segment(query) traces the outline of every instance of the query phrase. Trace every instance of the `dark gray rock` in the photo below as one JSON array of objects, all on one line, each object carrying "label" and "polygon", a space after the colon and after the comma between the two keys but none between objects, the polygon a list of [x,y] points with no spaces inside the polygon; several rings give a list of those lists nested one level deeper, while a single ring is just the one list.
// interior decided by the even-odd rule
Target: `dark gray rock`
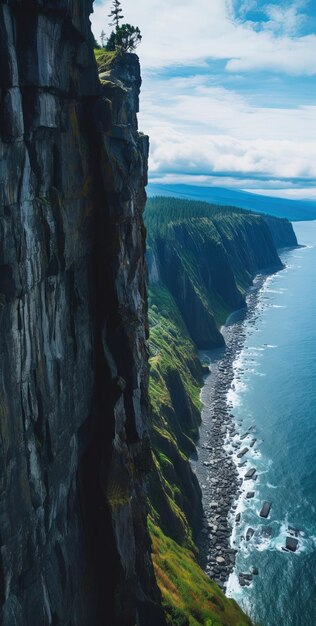
[{"label": "dark gray rock", "polygon": [[287,549],[294,552],[297,550],[298,544],[298,539],[297,539],[293,537],[286,537],[286,549]]},{"label": "dark gray rock", "polygon": [[246,480],[251,479],[253,478],[256,472],[256,468],[252,468],[250,469],[249,469],[246,473],[244,477]]},{"label": "dark gray rock", "polygon": [[246,540],[248,541],[253,537],[254,533],[254,529],[250,527],[249,527],[246,533]]},{"label": "dark gray rock", "polygon": [[246,447],[244,448],[237,454],[237,458],[242,458],[248,451],[249,449],[250,448]]},{"label": "dark gray rock", "polygon": [[148,432],[146,273],[144,257],[145,232],[142,218],[147,178],[148,138],[137,133],[140,74],[137,56],[123,55],[109,71],[109,80],[114,87],[115,100],[110,107],[108,92],[100,87],[92,47],[89,18],[92,1],[9,0],[0,4],[0,470],[0,535],[1,539],[0,622],[3,626],[43,624],[87,626],[103,624],[165,624],[150,556],[151,546],[146,524],[147,504],[145,480],[151,461]]},{"label": "dark gray rock", "polygon": [[260,517],[267,518],[269,515],[271,509],[272,503],[265,501],[262,506],[260,513]]}]

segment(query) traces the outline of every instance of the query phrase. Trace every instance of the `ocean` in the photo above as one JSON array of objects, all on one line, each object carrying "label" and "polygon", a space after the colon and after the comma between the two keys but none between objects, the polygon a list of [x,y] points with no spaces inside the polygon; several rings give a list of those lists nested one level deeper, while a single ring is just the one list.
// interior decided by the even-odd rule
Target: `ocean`
[{"label": "ocean", "polygon": [[[251,468],[255,468],[257,479],[243,481],[236,509],[229,515],[233,526],[231,546],[238,549],[235,567],[227,582],[227,595],[236,599],[258,626],[316,626],[316,222],[298,222],[293,225],[299,242],[306,247],[283,251],[281,256],[285,269],[266,278],[258,291],[255,304],[242,322],[242,343],[233,362],[233,378],[227,394],[227,403],[237,430],[234,436],[227,436],[226,449],[236,463],[241,478]],[[299,541],[296,552],[284,551],[287,536]],[[258,515],[265,500],[272,504],[267,520]],[[254,567],[259,572],[241,587],[239,574],[251,574]],[[237,458],[241,443],[242,435],[242,446],[250,448],[241,460]],[[255,532],[247,541],[246,534],[249,527]],[[255,496],[247,499],[246,494],[252,490]],[[235,523],[237,513],[241,514],[239,523]],[[234,322],[230,323],[230,332],[234,330]],[[240,320],[236,329],[240,333]],[[243,459],[247,463],[240,468]]]}]

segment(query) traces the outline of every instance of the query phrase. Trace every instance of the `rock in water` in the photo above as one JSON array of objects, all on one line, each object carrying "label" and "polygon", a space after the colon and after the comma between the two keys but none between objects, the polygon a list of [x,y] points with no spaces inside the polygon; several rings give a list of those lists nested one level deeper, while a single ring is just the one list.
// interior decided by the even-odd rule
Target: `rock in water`
[{"label": "rock in water", "polygon": [[254,491],[249,491],[251,492],[247,492],[246,497],[248,499],[250,499],[254,497],[255,493]]},{"label": "rock in water", "polygon": [[269,515],[271,509],[272,503],[265,501],[263,504],[263,505],[260,512],[260,517],[267,518]]},{"label": "rock in water", "polygon": [[249,449],[250,448],[246,447],[244,448],[237,454],[237,458],[241,458],[243,456],[248,452]]},{"label": "rock in water", "polygon": [[247,480],[253,478],[256,472],[256,468],[253,468],[249,469],[246,473],[244,477]]},{"label": "rock in water", "polygon": [[297,550],[298,544],[298,539],[297,539],[293,537],[286,537],[286,549],[287,549],[294,552]]},{"label": "rock in water", "polygon": [[246,533],[246,540],[249,541],[252,537],[254,534],[254,529],[250,527],[250,529],[249,527]]}]

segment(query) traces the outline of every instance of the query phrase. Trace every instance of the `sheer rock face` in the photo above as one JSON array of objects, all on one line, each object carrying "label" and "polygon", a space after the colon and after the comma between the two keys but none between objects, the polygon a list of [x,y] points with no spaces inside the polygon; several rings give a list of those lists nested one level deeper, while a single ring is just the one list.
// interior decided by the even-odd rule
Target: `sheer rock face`
[{"label": "sheer rock face", "polygon": [[89,19],[92,1],[0,1],[0,453],[0,622],[3,626],[64,625],[144,626],[164,623],[159,606],[160,599],[153,574],[147,529],[144,477],[151,461],[147,432],[148,397],[145,338],[147,322],[142,211],[144,205],[147,168],[148,139],[138,134],[136,118],[140,80],[138,58],[127,54],[108,69],[106,86],[100,87],[92,49]]},{"label": "sheer rock face", "polygon": [[276,218],[265,214],[264,219],[267,224],[272,235],[273,240],[276,248],[289,247],[296,247],[298,244],[296,236],[294,230],[292,226],[288,220],[284,218]]},{"label": "sheer rock face", "polygon": [[286,220],[244,213],[235,215],[233,219],[222,217],[214,217],[208,221],[204,218],[189,218],[178,223],[171,224],[163,236],[158,235],[151,243],[151,249],[148,254],[149,278],[152,285],[160,279],[164,282],[177,303],[191,337],[198,348],[209,349],[222,345],[224,340],[217,326],[212,307],[220,304],[228,312],[245,307],[245,299],[238,287],[241,283],[245,289],[250,286],[255,275],[261,271],[277,270],[283,268],[275,246],[281,247],[297,244],[292,225]]}]

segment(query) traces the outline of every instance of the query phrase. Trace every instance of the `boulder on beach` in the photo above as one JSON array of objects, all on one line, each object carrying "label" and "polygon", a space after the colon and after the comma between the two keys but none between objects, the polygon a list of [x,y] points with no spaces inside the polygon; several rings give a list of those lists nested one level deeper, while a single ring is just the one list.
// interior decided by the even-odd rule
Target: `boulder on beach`
[{"label": "boulder on beach", "polygon": [[272,503],[265,501],[262,506],[260,513],[260,517],[267,518],[269,515],[271,509]]},{"label": "boulder on beach", "polygon": [[216,558],[216,562],[220,565],[226,564],[225,563],[225,559],[223,557],[219,556],[217,557]]}]

